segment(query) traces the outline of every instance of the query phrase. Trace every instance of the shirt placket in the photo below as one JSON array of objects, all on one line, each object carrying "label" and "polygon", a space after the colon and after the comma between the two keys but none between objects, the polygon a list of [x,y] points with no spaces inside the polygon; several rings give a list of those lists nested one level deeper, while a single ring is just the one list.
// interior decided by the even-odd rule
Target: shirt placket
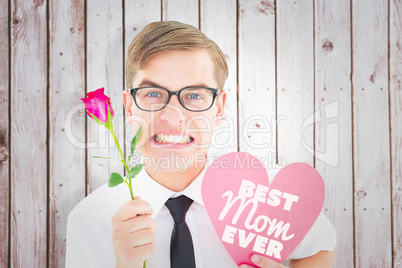
[{"label": "shirt placket", "polygon": [[201,247],[200,249],[198,234],[196,229],[195,226],[194,209],[196,208],[192,207],[197,204],[193,204],[193,205],[189,210],[187,213],[186,217],[186,221],[192,236],[193,240],[194,251],[195,257],[196,267],[199,268],[205,267],[203,265],[201,251]]}]

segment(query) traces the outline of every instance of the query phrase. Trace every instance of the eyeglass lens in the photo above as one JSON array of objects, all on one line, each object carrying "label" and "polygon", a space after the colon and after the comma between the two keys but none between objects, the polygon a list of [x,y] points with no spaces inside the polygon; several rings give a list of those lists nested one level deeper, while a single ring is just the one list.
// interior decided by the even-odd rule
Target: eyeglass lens
[{"label": "eyeglass lens", "polygon": [[[214,98],[212,91],[206,88],[187,88],[182,90],[180,94],[180,98],[181,102],[187,109],[195,111],[199,111],[207,109],[211,106]],[[167,102],[169,97],[169,93],[166,89],[150,87],[151,88],[142,88],[137,91],[135,96],[137,104],[141,109],[148,110],[158,110],[164,107]]]}]

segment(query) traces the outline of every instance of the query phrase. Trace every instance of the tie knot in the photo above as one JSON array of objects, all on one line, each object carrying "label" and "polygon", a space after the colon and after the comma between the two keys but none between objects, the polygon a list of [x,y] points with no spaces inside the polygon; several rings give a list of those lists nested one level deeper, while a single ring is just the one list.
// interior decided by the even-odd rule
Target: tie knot
[{"label": "tie knot", "polygon": [[171,198],[167,200],[165,204],[169,210],[174,220],[174,223],[177,224],[184,222],[186,214],[190,206],[193,202],[193,200],[183,195],[176,198]]}]

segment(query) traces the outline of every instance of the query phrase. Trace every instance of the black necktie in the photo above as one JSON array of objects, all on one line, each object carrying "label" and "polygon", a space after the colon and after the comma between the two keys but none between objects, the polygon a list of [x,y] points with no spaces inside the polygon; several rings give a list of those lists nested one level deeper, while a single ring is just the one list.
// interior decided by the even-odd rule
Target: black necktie
[{"label": "black necktie", "polygon": [[193,200],[183,195],[176,198],[170,198],[165,204],[169,210],[173,218],[174,222],[174,226],[171,238],[171,242],[170,257],[171,268],[195,268],[195,261],[192,238],[188,227],[185,221],[185,217],[188,210],[193,201]]}]

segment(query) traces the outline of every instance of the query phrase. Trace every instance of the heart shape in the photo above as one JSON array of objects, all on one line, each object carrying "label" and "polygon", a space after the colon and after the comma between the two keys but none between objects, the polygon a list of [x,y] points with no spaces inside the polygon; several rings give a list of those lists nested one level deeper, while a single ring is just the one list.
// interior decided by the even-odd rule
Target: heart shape
[{"label": "heart shape", "polygon": [[245,263],[251,265],[250,256],[256,253],[267,257],[279,263],[286,259],[303,239],[318,217],[323,206],[325,194],[325,188],[322,178],[316,169],[305,163],[293,163],[286,166],[279,171],[270,185],[265,167],[258,159],[250,154],[242,152],[234,152],[222,156],[213,161],[205,173],[201,188],[203,201],[216,232],[222,243],[237,265]]}]

